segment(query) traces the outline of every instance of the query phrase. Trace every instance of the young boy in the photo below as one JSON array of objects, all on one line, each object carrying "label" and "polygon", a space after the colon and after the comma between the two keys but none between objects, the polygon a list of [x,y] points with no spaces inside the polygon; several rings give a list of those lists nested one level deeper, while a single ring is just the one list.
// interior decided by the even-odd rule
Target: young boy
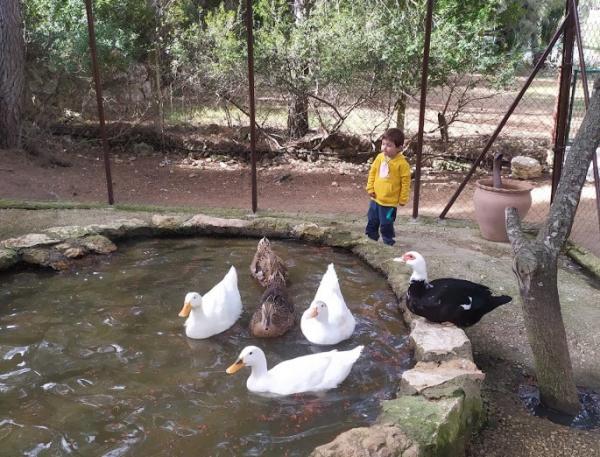
[{"label": "young boy", "polygon": [[398,205],[403,206],[408,202],[410,190],[410,167],[404,156],[400,151],[404,143],[404,134],[399,128],[389,128],[383,135],[381,146],[381,151],[375,159],[370,169],[366,190],[371,198],[367,216],[368,220],[365,232],[368,237],[376,241],[379,239],[379,231],[385,244],[392,246],[395,242],[394,222],[396,218],[396,210]]}]

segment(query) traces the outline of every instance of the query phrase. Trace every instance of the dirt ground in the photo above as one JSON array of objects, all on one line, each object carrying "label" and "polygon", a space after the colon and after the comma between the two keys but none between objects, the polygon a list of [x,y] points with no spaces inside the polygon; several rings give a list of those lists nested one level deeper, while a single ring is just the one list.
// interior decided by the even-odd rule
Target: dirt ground
[{"label": "dirt ground", "polygon": [[[251,178],[249,166],[236,163],[208,162],[202,167],[195,167],[182,164],[184,157],[153,154],[141,157],[116,155],[111,156],[111,168],[115,203],[146,204],[186,207],[226,207],[251,209]],[[18,151],[0,150],[0,199],[25,199],[49,201],[107,202],[107,190],[104,165],[101,154],[96,150],[74,154],[63,154],[60,159],[70,166],[57,165],[46,157],[37,157]],[[335,168],[315,168],[313,172],[309,173],[293,163],[286,166],[267,167],[258,165],[258,195],[259,209],[272,210],[359,213],[365,213],[368,200],[364,189],[366,174],[359,166],[348,165],[342,170]]]},{"label": "dirt ground", "polygon": [[[115,152],[110,155],[114,200],[116,204],[137,204],[185,207],[227,207],[251,210],[251,169],[249,164],[221,155],[195,160],[180,154]],[[285,157],[266,159],[257,164],[258,210],[273,210],[293,212],[336,213],[364,215],[369,202],[365,189],[369,165],[319,159],[314,162]],[[57,151],[56,144],[49,151],[34,155],[20,150],[0,150],[0,199],[25,199],[46,201],[107,202],[107,184],[102,149],[84,143]],[[437,217],[464,176],[465,171],[454,171],[423,169],[419,214]],[[472,179],[447,216],[473,219],[471,199],[474,189]],[[544,202],[535,203],[530,213],[537,219],[548,211]],[[413,207],[412,197],[405,207],[399,209],[399,215],[411,216]],[[539,180],[540,187],[547,185],[547,177]]]}]

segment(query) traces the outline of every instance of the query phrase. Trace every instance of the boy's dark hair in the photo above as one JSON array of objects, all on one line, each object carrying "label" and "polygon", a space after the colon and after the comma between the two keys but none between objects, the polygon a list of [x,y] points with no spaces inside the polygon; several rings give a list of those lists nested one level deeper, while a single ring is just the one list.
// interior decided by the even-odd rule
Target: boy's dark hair
[{"label": "boy's dark hair", "polygon": [[392,142],[398,147],[403,146],[405,138],[404,134],[401,129],[395,128],[389,128],[383,134],[382,138]]}]

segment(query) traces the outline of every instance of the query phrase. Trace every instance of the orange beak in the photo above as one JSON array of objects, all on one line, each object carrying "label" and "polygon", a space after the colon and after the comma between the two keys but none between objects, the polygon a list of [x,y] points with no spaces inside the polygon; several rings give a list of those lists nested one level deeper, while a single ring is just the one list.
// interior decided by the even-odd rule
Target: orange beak
[{"label": "orange beak", "polygon": [[243,359],[238,359],[237,361],[226,369],[226,373],[229,374],[233,374],[238,371],[245,366],[245,365],[242,360]]},{"label": "orange beak", "polygon": [[314,318],[318,316],[318,310],[315,306],[309,314],[308,317],[310,318]]},{"label": "orange beak", "polygon": [[192,307],[190,303],[189,302],[185,302],[183,307],[179,313],[179,317],[188,317],[191,311]]}]

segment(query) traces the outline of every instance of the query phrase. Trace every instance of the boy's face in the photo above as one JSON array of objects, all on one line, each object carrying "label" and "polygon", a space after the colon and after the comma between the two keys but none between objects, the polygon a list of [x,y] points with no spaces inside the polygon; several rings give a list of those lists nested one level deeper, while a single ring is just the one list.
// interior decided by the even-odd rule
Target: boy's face
[{"label": "boy's face", "polygon": [[395,143],[387,139],[383,139],[381,145],[381,149],[385,156],[392,158],[396,156],[400,149],[400,147],[396,146]]}]

